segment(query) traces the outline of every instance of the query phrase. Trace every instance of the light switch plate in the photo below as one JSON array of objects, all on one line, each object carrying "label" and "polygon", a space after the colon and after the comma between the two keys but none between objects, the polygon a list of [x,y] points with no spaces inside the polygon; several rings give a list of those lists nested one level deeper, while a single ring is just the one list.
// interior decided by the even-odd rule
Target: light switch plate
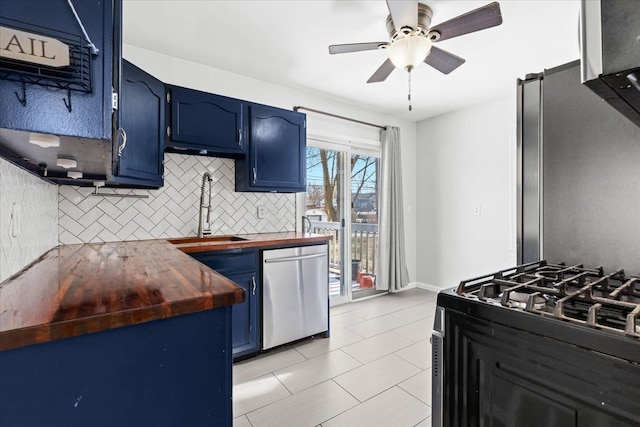
[{"label": "light switch plate", "polygon": [[266,213],[266,207],[263,205],[259,206],[257,206],[257,217],[258,219],[262,219],[265,217]]}]

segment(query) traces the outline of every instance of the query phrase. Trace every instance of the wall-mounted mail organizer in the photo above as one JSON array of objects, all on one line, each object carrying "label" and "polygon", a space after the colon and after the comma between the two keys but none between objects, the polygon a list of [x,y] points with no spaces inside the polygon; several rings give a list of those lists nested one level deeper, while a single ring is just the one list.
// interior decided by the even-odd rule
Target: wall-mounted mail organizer
[{"label": "wall-mounted mail organizer", "polygon": [[43,86],[67,91],[67,96],[63,100],[68,110],[72,111],[71,96],[72,91],[84,93],[90,93],[92,89],[91,57],[92,53],[88,43],[82,36],[36,26],[23,22],[0,17],[0,39],[2,43],[0,50],[0,79],[14,81],[20,83],[20,90],[14,93],[24,107],[27,103],[26,84]]}]

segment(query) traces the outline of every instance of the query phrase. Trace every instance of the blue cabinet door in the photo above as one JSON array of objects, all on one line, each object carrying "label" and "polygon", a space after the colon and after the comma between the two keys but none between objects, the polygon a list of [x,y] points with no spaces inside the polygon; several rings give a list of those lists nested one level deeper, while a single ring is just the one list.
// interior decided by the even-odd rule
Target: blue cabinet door
[{"label": "blue cabinet door", "polygon": [[164,84],[160,81],[127,61],[123,60],[120,91],[120,134],[114,146],[114,154],[115,164],[113,181],[126,184],[154,187],[159,187],[163,185],[163,166],[165,115]]},{"label": "blue cabinet door", "polygon": [[244,101],[185,88],[174,86],[170,86],[167,91],[170,102],[170,127],[165,145],[171,151],[182,152],[186,151],[190,153],[214,156],[239,156],[245,153],[243,137],[246,106]]},{"label": "blue cabinet door", "polygon": [[0,426],[54,426],[77,427],[149,426],[157,427],[196,426],[232,427],[232,367],[230,330],[231,306],[177,316],[0,352]]},{"label": "blue cabinet door", "polygon": [[259,297],[258,280],[256,272],[247,272],[249,273],[231,274],[226,276],[244,289],[246,297],[244,302],[239,304],[232,305],[232,345],[234,358],[255,353],[259,350],[258,311]]},{"label": "blue cabinet door", "polygon": [[258,252],[253,249],[232,249],[232,250],[200,252],[189,254],[194,258],[233,281],[245,290],[245,301],[232,306],[232,346],[234,358],[252,355],[260,351],[261,321],[260,300],[260,282],[257,274]]},{"label": "blue cabinet door", "polygon": [[237,159],[236,164],[236,191],[291,192],[305,192],[306,182],[306,114],[251,103],[249,107],[249,118],[248,122],[249,144],[248,155],[246,159]]},{"label": "blue cabinet door", "polygon": [[[61,67],[38,66],[28,62],[0,59],[0,128],[104,140],[112,140],[112,92],[114,69],[119,68],[119,29],[121,0],[77,0],[72,3],[92,42],[96,45],[98,52],[94,55],[87,46],[87,41],[66,0],[3,0],[0,4],[0,26],[55,39],[69,46],[70,65]],[[33,49],[35,56],[47,56],[46,42],[25,44],[26,43],[3,41],[3,48],[7,48],[9,43],[11,49],[29,52]]]}]

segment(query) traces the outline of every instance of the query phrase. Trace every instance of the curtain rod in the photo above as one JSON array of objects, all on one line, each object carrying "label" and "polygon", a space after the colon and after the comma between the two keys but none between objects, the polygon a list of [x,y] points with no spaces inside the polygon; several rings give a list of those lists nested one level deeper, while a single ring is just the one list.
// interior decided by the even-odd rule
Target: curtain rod
[{"label": "curtain rod", "polygon": [[306,107],[302,106],[294,106],[293,109],[294,111],[303,110],[320,114],[340,119],[357,123],[381,129],[386,129],[386,126],[382,126],[375,124],[343,116]]}]

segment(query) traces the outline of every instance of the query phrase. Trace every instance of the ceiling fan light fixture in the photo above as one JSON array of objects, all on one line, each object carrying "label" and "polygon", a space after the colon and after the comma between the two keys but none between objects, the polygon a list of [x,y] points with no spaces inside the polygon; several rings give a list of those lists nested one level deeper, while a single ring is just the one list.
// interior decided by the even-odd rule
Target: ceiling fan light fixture
[{"label": "ceiling fan light fixture", "polygon": [[427,37],[419,35],[410,35],[396,40],[388,47],[388,57],[396,67],[413,69],[418,65],[425,60],[431,49],[432,43]]}]

